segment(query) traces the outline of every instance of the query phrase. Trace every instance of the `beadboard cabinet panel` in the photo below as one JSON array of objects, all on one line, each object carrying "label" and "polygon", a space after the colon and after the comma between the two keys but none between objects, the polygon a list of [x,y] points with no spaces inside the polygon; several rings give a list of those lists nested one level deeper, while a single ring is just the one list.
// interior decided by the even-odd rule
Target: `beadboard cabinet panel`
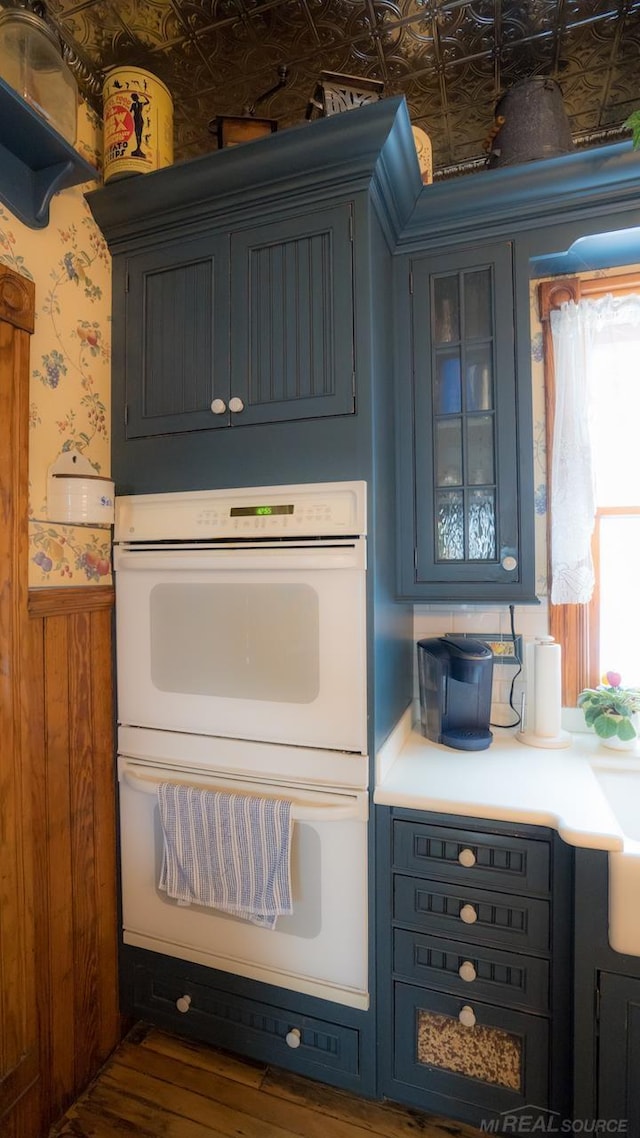
[{"label": "beadboard cabinet panel", "polygon": [[353,413],[354,409],[354,313],[351,233],[352,215],[349,203],[231,235],[231,314],[243,313],[244,335],[231,334],[231,396],[243,399],[244,411],[230,419],[234,425]]},{"label": "beadboard cabinet panel", "polygon": [[167,434],[173,431],[209,429],[220,423],[211,410],[211,402],[219,391],[226,396],[228,385],[227,325],[228,321],[228,241],[222,236],[205,236],[192,241],[176,240],[156,249],[130,257],[124,267],[124,284],[126,291],[126,433],[128,438]]},{"label": "beadboard cabinet panel", "polygon": [[178,239],[114,260],[114,287],[126,292],[124,327],[114,322],[116,338],[123,337],[126,376],[125,431],[127,439],[354,413],[354,304],[350,204],[345,204],[234,232],[205,233],[196,239]]},{"label": "beadboard cabinet panel", "polygon": [[603,1119],[612,1131],[625,1125],[619,1132],[635,1135],[640,1132],[640,1085],[638,1077],[640,1058],[640,957],[616,952],[609,944],[609,869],[607,852],[602,850],[578,849],[576,854],[574,952],[574,1054],[575,1118]]},{"label": "beadboard cabinet panel", "polygon": [[628,1133],[634,1135],[640,1132],[640,1092],[637,1075],[640,1065],[640,979],[603,973],[600,977],[600,1057],[598,1088],[598,1116],[615,1124],[622,1118],[628,1125]]}]

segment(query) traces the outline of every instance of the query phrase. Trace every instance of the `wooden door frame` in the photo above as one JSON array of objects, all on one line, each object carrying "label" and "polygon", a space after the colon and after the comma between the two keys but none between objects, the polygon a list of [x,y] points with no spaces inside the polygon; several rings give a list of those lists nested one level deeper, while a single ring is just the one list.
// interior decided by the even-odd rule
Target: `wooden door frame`
[{"label": "wooden door frame", "polygon": [[0,1019],[4,1038],[0,1048],[0,1125],[8,1135],[36,1135],[39,1129],[40,1089],[34,924],[34,872],[31,833],[31,756],[29,736],[28,593],[28,493],[29,353],[35,313],[35,283],[0,264],[0,422],[3,436],[0,451],[0,855],[3,871],[3,886],[0,896]]}]

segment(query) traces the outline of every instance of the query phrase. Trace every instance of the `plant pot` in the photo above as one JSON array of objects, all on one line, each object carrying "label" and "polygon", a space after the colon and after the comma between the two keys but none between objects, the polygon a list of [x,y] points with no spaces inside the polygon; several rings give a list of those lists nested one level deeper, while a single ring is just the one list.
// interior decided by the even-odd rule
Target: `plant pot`
[{"label": "plant pot", "polygon": [[631,720],[636,730],[636,735],[633,739],[625,740],[621,739],[617,736],[613,736],[609,738],[600,738],[601,745],[610,750],[633,752],[637,750],[640,739],[640,715],[635,714]]}]

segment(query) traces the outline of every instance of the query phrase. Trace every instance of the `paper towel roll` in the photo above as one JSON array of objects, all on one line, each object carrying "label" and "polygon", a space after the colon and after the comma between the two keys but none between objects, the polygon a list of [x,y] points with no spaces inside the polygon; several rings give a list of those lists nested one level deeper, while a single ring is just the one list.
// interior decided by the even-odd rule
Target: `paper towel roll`
[{"label": "paper towel roll", "polygon": [[552,637],[542,637],[536,643],[534,649],[534,727],[535,735],[544,738],[555,738],[561,734],[561,648]]},{"label": "paper towel roll", "polygon": [[524,650],[524,677],[526,688],[526,693],[524,701],[524,720],[520,731],[532,736],[535,731],[535,676],[534,669],[536,640],[530,640],[525,643]]}]

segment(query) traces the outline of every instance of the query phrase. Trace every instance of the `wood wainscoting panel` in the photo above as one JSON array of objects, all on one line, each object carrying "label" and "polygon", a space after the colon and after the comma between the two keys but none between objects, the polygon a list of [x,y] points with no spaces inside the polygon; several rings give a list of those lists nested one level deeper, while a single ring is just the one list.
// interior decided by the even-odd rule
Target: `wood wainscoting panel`
[{"label": "wood wainscoting panel", "polygon": [[37,926],[41,979],[41,1051],[43,1068],[48,1071],[48,1122],[56,1119],[87,1085],[123,1035],[118,1008],[115,772],[112,639],[113,589],[80,589],[31,590],[29,598],[33,701],[37,708],[31,728],[35,766],[34,809],[42,842],[38,852],[36,885],[39,900]]}]

